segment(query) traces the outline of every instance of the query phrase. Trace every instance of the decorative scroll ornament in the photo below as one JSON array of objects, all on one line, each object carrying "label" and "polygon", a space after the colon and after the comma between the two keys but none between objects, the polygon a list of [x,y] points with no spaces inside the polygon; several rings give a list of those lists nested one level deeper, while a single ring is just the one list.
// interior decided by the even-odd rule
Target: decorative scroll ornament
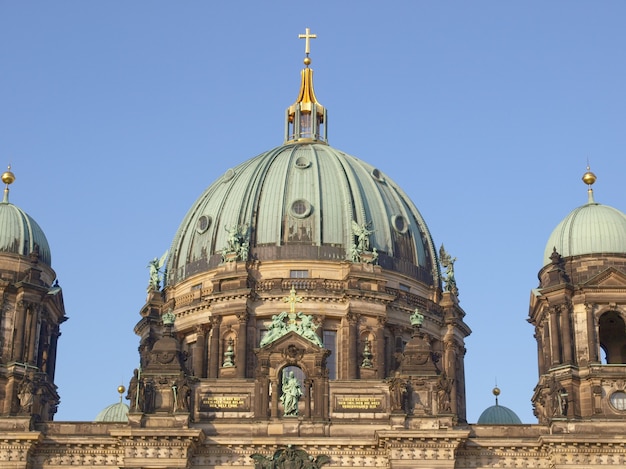
[{"label": "decorative scroll ornament", "polygon": [[307,315],[301,312],[296,312],[296,303],[302,302],[302,298],[297,296],[294,288],[292,286],[289,296],[282,300],[290,304],[290,312],[281,312],[280,314],[272,316],[272,321],[264,338],[261,341],[260,348],[274,342],[288,333],[293,331],[318,346],[323,348],[323,344],[316,332],[318,326],[314,321],[312,315]]},{"label": "decorative scroll ornament", "polygon": [[355,239],[350,249],[348,260],[354,263],[360,263],[375,264],[378,259],[378,253],[375,247],[371,249],[370,240],[370,235],[374,233],[374,231],[369,229],[371,222],[360,225],[352,219],[352,232]]}]

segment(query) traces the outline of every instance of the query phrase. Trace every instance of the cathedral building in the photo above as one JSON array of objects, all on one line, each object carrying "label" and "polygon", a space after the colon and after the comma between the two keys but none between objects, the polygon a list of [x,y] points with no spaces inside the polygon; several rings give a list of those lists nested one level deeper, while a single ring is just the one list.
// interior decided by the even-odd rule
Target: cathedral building
[{"label": "cathedral building", "polygon": [[475,424],[466,420],[464,340],[471,333],[459,303],[453,258],[441,244],[438,249],[418,208],[383,170],[328,145],[327,110],[315,97],[310,52],[311,32],[305,30],[305,58],[297,100],[285,110],[284,143],[228,170],[204,191],[185,216],[166,255],[151,262],[147,299],[134,330],[138,337],[140,367],[133,371],[127,389],[120,385],[120,402],[104,409],[94,422],[58,422],[53,419],[60,399],[54,381],[57,341],[66,314],[45,235],[33,219],[9,201],[9,186],[16,179],[10,169],[1,176],[6,188],[0,207],[0,286],[3,292],[0,325],[0,467],[27,469],[79,467],[108,468],[311,468],[368,467],[395,468],[590,468],[626,464],[626,214],[595,202],[592,187],[597,178],[589,169],[582,179],[588,186],[588,203],[573,210],[555,229],[548,241],[538,286],[531,291],[529,318],[537,339],[538,382],[531,400],[539,423],[523,425],[513,411],[495,402]]}]

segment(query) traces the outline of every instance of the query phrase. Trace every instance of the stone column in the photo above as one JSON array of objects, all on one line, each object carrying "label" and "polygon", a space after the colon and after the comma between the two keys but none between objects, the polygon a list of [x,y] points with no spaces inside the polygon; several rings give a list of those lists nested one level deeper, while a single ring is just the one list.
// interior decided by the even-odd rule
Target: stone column
[{"label": "stone column", "polygon": [[557,365],[561,363],[559,330],[558,326],[559,320],[559,310],[556,306],[550,309],[550,327],[551,359],[551,365]]},{"label": "stone column", "polygon": [[24,345],[24,328],[25,318],[29,305],[22,301],[18,301],[15,310],[15,331],[12,358],[13,361],[22,362],[24,361],[22,356]]},{"label": "stone column", "polygon": [[460,384],[457,379],[457,371],[456,367],[457,359],[457,346],[453,339],[449,339],[444,342],[445,364],[447,378],[453,383],[450,390],[450,410],[454,415],[458,415],[457,389]]},{"label": "stone column", "polygon": [[386,321],[386,318],[382,317],[378,317],[377,322],[377,326],[375,332],[375,349],[374,353],[375,365],[378,379],[385,379],[385,361],[384,338],[384,333]]},{"label": "stone column", "polygon": [[357,379],[357,371],[359,364],[357,363],[358,359],[358,327],[359,315],[355,313],[348,313],[346,317],[348,324],[348,345],[347,368],[347,374],[346,379]]},{"label": "stone column", "polygon": [[590,304],[585,304],[586,317],[587,327],[587,345],[589,357],[589,361],[593,363],[600,363],[600,358],[598,352],[599,345],[596,332],[597,330],[594,312],[594,305]]},{"label": "stone column", "polygon": [[308,379],[304,379],[305,393],[305,417],[307,418],[311,418],[311,398],[312,380]]},{"label": "stone column", "polygon": [[271,411],[271,418],[277,418],[278,416],[279,390],[280,392],[279,383],[277,379],[273,379],[271,382],[272,395],[271,398],[272,402]]},{"label": "stone column", "polygon": [[25,362],[34,366],[36,365],[37,334],[39,325],[39,320],[38,315],[39,306],[33,305],[30,309],[31,313],[29,318],[28,327],[28,338],[27,351],[25,355]]},{"label": "stone column", "polygon": [[239,323],[238,332],[238,336],[235,355],[236,375],[237,378],[245,378],[247,374],[246,372],[247,364],[247,325],[249,314],[245,311],[237,315]]},{"label": "stone column", "polygon": [[205,372],[205,361],[206,325],[197,325],[196,328],[196,343],[194,347],[193,354],[193,369],[194,375],[198,378],[202,378],[206,377]]},{"label": "stone column", "polygon": [[572,345],[572,339],[571,316],[570,312],[571,308],[569,304],[566,304],[561,307],[560,322],[562,334],[561,333],[562,338],[563,348],[563,364],[573,364]]},{"label": "stone column", "polygon": [[217,378],[219,371],[221,359],[222,358],[219,353],[220,331],[221,317],[215,316],[211,318],[211,336],[210,343],[209,366],[208,378]]},{"label": "stone column", "polygon": [[541,334],[538,329],[534,335],[537,343],[537,349],[538,367],[540,376],[544,374],[546,370],[545,369],[545,360],[543,354],[543,342]]},{"label": "stone column", "polygon": [[62,334],[59,330],[59,326],[56,325],[53,330],[50,337],[50,341],[48,355],[47,373],[50,379],[54,382],[57,355],[58,337]]}]

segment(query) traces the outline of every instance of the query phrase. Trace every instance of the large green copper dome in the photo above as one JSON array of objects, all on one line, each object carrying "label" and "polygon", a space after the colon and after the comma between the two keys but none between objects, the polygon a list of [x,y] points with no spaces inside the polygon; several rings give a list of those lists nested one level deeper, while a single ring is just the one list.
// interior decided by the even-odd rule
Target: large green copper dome
[{"label": "large green copper dome", "polygon": [[[550,257],[555,249],[563,257],[568,257],[587,254],[626,254],[626,215],[618,209],[597,203],[593,200],[593,191],[589,187],[589,203],[576,208],[565,217],[553,231],[546,245],[544,253],[544,266],[551,263]],[[595,175],[592,182],[595,182]]]},{"label": "large green copper dome", "polygon": [[301,86],[295,103],[286,110],[285,144],[257,156],[228,171],[205,191],[191,208],[180,226],[172,244],[167,265],[167,283],[173,285],[195,274],[216,266],[228,256],[261,261],[276,260],[363,260],[360,256],[364,252],[369,256],[366,262],[376,262],[384,268],[405,274],[428,285],[440,286],[436,254],[429,231],[420,213],[403,191],[382,171],[327,144],[327,111],[317,100],[313,87],[313,72],[309,67],[311,62],[307,52],[301,76]]},{"label": "large green copper dome", "polygon": [[168,264],[168,283],[175,283],[221,262],[221,250],[227,246],[230,228],[237,226],[249,232],[250,256],[259,260],[279,259],[283,260],[294,259],[342,260],[348,258],[350,249],[354,242],[353,223],[369,226],[371,248],[377,251],[379,264],[386,268],[407,274],[430,285],[439,283],[435,249],[426,224],[416,207],[399,187],[381,171],[355,157],[342,152],[320,141],[293,141],[280,146],[251,159],[228,171],[205,191],[191,208],[180,226],[172,244]]}]

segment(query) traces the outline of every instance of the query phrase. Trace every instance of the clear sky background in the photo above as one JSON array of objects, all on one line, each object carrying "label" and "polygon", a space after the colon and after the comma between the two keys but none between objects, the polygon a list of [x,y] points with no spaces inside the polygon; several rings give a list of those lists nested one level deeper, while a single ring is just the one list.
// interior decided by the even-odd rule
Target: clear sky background
[{"label": "clear sky background", "polygon": [[68,320],[61,328],[56,380],[62,400],[56,420],[92,420],[102,408],[117,401],[116,386],[127,384],[138,361],[138,337],[132,332],[145,298],[149,260],[166,251],[184,215],[202,191],[229,168],[282,143],[285,108],[296,100],[305,43],[296,37],[308,27],[319,36],[310,46],[317,98],[328,108],[329,143],[374,165],[404,188],[423,214],[438,248],[442,242],[457,260],[456,277],[467,322],[473,331],[466,344],[468,420],[475,423],[483,409],[495,403],[491,391],[496,380],[502,391],[499,403],[515,410],[524,422],[535,422],[530,401],[537,378],[537,351],[532,328],[526,321],[531,288],[536,287],[546,241],[553,228],[571,210],[587,201],[586,188],[581,180],[588,158],[597,177],[595,200],[625,210],[624,179],[626,172],[626,3],[622,1],[427,2],[419,1],[216,2],[212,1],[0,1],[0,162],[12,163],[17,179],[11,188],[11,201],[32,215],[43,228],[51,245],[53,266],[63,288]]}]

